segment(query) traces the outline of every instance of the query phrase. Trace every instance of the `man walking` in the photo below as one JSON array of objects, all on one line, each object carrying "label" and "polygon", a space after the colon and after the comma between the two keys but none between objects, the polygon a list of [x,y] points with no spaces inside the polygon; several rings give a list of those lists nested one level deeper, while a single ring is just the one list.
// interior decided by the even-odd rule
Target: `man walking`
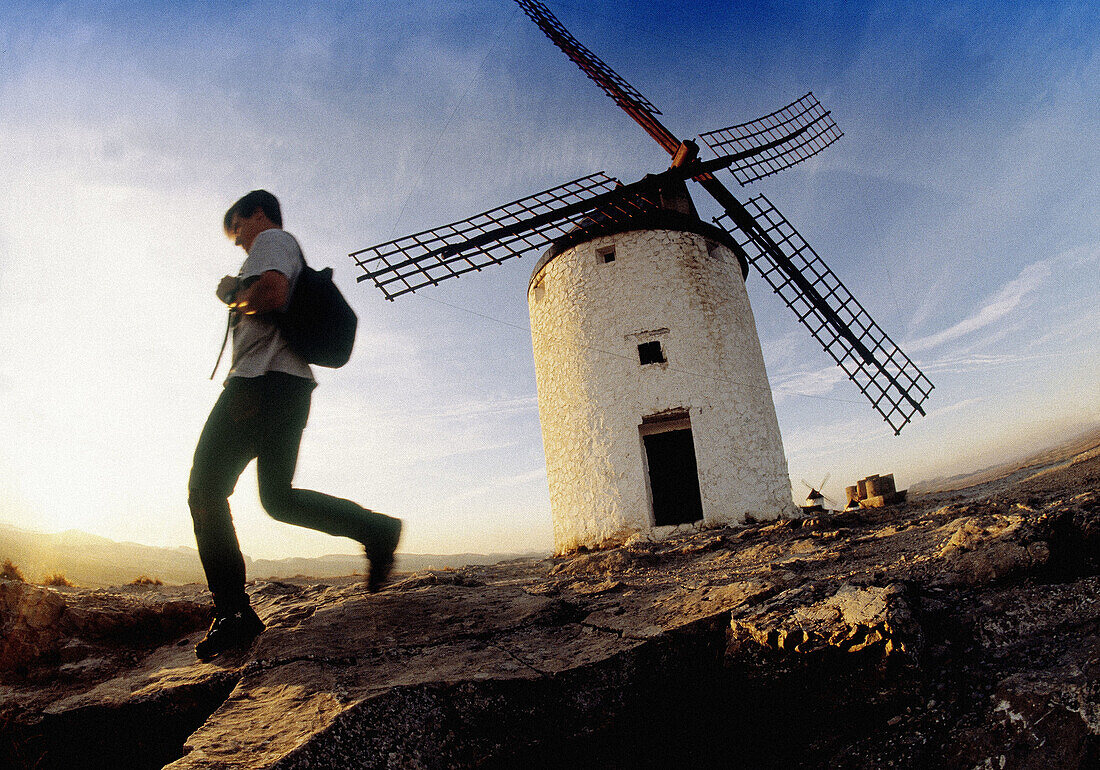
[{"label": "man walking", "polygon": [[267,513],[277,520],[362,542],[369,562],[368,590],[377,591],[389,577],[402,527],[400,520],[365,509],[354,502],[291,486],[301,438],[308,417],[312,390],[317,386],[308,364],[289,347],[271,316],[286,307],[304,263],[296,238],[282,229],[281,209],[275,196],[261,189],[243,196],[226,212],[223,224],[226,234],[248,254],[238,275],[222,278],[216,295],[231,308],[233,321],[232,365],[226,383],[202,431],[195,453],[189,481],[189,502],[199,554],[215,604],[215,618],[205,638],[195,647],[199,659],[207,660],[226,650],[247,645],[264,629],[245,592],[245,565],[231,518],[228,500],[241,473],[252,459],[256,459],[260,500]]}]

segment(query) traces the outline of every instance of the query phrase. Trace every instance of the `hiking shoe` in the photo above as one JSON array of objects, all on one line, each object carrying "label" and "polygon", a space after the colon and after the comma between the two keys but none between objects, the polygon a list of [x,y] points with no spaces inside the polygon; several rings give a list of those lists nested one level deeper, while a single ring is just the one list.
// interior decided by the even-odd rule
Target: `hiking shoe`
[{"label": "hiking shoe", "polygon": [[196,656],[203,661],[207,661],[228,650],[247,647],[266,627],[251,607],[246,607],[231,614],[216,614],[214,619],[206,635],[195,647]]},{"label": "hiking shoe", "polygon": [[374,593],[380,590],[388,580],[394,564],[394,554],[400,539],[402,528],[402,523],[400,519],[385,516],[384,531],[364,547],[370,563],[367,586],[369,592]]}]

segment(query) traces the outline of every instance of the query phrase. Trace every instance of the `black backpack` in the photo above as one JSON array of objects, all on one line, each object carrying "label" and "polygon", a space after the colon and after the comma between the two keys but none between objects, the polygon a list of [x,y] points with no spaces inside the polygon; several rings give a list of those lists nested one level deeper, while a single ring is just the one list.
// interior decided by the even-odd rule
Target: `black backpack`
[{"label": "black backpack", "polygon": [[303,266],[285,311],[272,313],[272,320],[280,329],[290,348],[309,363],[330,368],[339,368],[348,362],[353,348],[357,324],[357,316],[333,281],[331,267],[315,270],[306,264],[303,256]]},{"label": "black backpack", "polygon": [[[269,317],[279,328],[291,349],[309,363],[330,368],[339,368],[348,362],[352,351],[357,325],[357,316],[332,280],[332,268],[326,267],[319,271],[312,269],[302,257],[303,266],[285,312],[270,312]],[[216,364],[209,378],[213,379],[225,349],[235,313],[231,310]]]}]

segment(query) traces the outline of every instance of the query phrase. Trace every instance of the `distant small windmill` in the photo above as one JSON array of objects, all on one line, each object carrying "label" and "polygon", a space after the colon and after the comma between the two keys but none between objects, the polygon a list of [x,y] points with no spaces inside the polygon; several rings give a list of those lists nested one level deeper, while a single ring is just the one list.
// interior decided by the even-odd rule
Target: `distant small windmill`
[{"label": "distant small windmill", "polygon": [[[737,522],[751,516],[771,518],[792,509],[786,463],[743,279],[751,263],[897,434],[922,407],[934,386],[762,194],[741,204],[713,174],[725,168],[743,185],[788,168],[823,150],[842,134],[812,93],[763,118],[699,135],[715,157],[700,161],[698,143],[679,140],[658,121],[659,110],[573,37],[541,1],[515,0],[547,36],[673,157],[669,169],[628,185],[599,172],[448,225],[360,250],[350,255],[388,299],[551,245],[532,275],[529,293],[540,409],[558,551],[595,544],[666,525]],[[725,211],[712,225],[701,222],[684,184],[689,179],[701,185]],[[636,344],[638,361],[624,366]]]},{"label": "distant small windmill", "polygon": [[825,503],[834,504],[832,500],[823,494],[824,486],[831,474],[826,473],[819,484],[813,485],[802,478],[802,484],[808,488],[809,492],[804,503],[801,507],[804,513],[809,513],[826,512]]}]

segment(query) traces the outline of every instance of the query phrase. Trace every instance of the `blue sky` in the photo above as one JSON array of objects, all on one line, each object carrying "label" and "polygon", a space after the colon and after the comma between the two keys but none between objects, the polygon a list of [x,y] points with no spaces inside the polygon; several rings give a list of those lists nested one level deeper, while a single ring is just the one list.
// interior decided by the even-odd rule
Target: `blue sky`
[{"label": "blue sky", "polygon": [[[77,529],[163,546],[191,544],[185,484],[195,440],[220,386],[207,380],[224,321],[212,287],[243,258],[220,233],[221,214],[242,192],[264,186],[282,199],[286,221],[314,263],[331,265],[362,318],[353,362],[338,372],[322,372],[296,482],[350,497],[408,520],[405,551],[550,549],[550,521],[525,296],[532,260],[520,260],[391,303],[356,277],[349,251],[452,221],[601,169],[627,182],[667,166],[667,156],[561,54],[511,2],[410,3],[360,3],[27,3],[0,8],[0,286],[0,399],[0,520],[33,530]],[[755,118],[814,90],[846,135],[814,160],[734,193],[769,197],[936,385],[927,412],[896,438],[756,276],[748,281],[795,488],[830,473],[829,496],[868,473],[894,472],[900,485],[987,465],[1099,423],[1100,145],[1100,14],[1095,3],[743,3],[605,2],[548,4],[572,33],[657,105],[668,128],[683,137]],[[256,557],[352,551],[352,544],[273,523],[259,510],[251,469],[232,500],[243,549]],[[699,190],[695,200],[706,218],[718,213]]]}]

